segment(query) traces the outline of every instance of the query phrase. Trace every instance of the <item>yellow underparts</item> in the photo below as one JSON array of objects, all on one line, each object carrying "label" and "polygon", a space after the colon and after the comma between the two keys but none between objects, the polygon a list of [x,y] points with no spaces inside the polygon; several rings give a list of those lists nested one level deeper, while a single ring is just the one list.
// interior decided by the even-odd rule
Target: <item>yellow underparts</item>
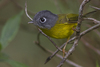
[{"label": "yellow underparts", "polygon": [[64,23],[60,24],[62,23],[58,24],[54,24],[56,25],[50,29],[46,29],[40,28],[45,34],[53,38],[61,39],[70,37],[74,32],[72,28],[75,28],[77,25],[77,23],[66,23],[68,24]]}]

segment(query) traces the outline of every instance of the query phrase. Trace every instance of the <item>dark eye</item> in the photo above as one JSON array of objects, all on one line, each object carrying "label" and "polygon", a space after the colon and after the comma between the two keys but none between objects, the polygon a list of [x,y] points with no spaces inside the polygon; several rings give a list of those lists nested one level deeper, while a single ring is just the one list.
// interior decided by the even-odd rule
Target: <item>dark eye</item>
[{"label": "dark eye", "polygon": [[40,18],[40,22],[42,23],[46,22],[46,18],[45,17],[41,17],[43,18]]}]

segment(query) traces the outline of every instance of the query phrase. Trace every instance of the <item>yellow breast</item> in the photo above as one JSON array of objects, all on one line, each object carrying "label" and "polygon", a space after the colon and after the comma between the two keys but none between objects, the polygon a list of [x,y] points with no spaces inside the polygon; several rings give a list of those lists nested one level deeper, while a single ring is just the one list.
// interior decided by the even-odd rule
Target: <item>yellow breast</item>
[{"label": "yellow breast", "polygon": [[62,39],[63,38],[67,38],[71,36],[74,32],[72,28],[75,28],[77,25],[77,23],[66,23],[68,24],[63,23],[61,24],[55,24],[55,26],[50,29],[46,29],[40,28],[45,34],[53,38]]}]

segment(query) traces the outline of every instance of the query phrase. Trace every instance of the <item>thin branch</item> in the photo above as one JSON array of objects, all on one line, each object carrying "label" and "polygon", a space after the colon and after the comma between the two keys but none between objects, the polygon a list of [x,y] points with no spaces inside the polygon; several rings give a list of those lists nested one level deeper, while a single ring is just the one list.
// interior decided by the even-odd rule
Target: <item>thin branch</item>
[{"label": "thin branch", "polygon": [[98,28],[99,26],[100,28],[100,24],[96,24],[98,25],[95,25],[86,30],[80,34],[81,36],[80,37],[93,30]]},{"label": "thin branch", "polygon": [[90,20],[94,22],[95,23],[99,23],[100,25],[100,21],[97,20],[93,18],[83,18],[86,20]]},{"label": "thin branch", "polygon": [[[71,65],[75,66],[76,67],[83,67],[67,59],[66,62],[70,64]],[[55,55],[61,59],[63,59],[63,57],[61,55],[57,54]],[[53,51],[47,50],[49,53],[53,53]]]},{"label": "thin branch", "polygon": [[80,30],[81,24],[83,20],[82,21],[83,9],[86,3],[87,3],[91,0],[83,0],[83,1],[80,6],[79,11],[78,24],[76,28],[78,31],[76,31],[76,36],[79,36],[80,32]]},{"label": "thin branch", "polygon": [[91,45],[82,38],[81,37],[81,41],[85,44],[84,45],[88,47],[94,51],[99,55],[100,55],[100,50],[99,50]]},{"label": "thin branch", "polygon": [[[99,31],[95,29],[96,30],[92,30],[100,37],[100,32]],[[86,26],[88,27],[92,27],[88,24]]]},{"label": "thin branch", "polygon": [[33,20],[29,15],[27,12],[27,2],[25,2],[25,12],[28,18],[32,21]]},{"label": "thin branch", "polygon": [[[51,60],[59,51],[58,48],[53,54],[46,59],[45,64]],[[68,41],[68,43],[74,40],[76,37],[74,37]],[[64,47],[66,43],[66,41],[61,47],[60,45],[60,49]]]},{"label": "thin branch", "polygon": [[75,48],[78,44],[80,37],[80,29],[82,21],[82,19],[83,9],[86,4],[87,3],[91,0],[83,0],[82,4],[80,6],[79,11],[78,24],[76,28],[78,31],[76,31],[76,38],[73,45],[68,52],[60,63],[57,67],[61,67],[70,54],[75,50]]},{"label": "thin branch", "polygon": [[[66,62],[73,66],[78,67],[83,67],[67,59]],[[39,46],[40,42],[39,41],[41,40],[38,40],[39,44],[37,42],[36,45],[37,45],[42,49],[44,50],[44,49],[40,44]],[[57,54],[55,55],[61,59],[63,59],[63,57],[61,55]],[[46,52],[53,53],[53,51],[46,49],[45,49]],[[38,35],[38,37],[39,37],[39,36]]]},{"label": "thin branch", "polygon": [[91,7],[97,10],[100,10],[100,8],[96,7],[90,5],[90,7]]}]

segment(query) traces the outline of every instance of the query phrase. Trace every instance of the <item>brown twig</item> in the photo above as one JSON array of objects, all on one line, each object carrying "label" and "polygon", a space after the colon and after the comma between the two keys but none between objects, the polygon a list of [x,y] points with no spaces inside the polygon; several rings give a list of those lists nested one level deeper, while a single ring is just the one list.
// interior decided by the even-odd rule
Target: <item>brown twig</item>
[{"label": "brown twig", "polygon": [[[43,48],[40,44],[40,39],[39,41],[40,38],[39,37],[40,33],[39,33],[37,38],[38,42],[38,43],[35,44],[38,45],[41,49],[47,51],[45,52],[53,53],[53,51],[46,49]],[[76,67],[83,67],[67,59],[66,62],[70,64],[71,65],[75,66]],[[63,57],[61,55],[57,54],[55,55],[61,59],[63,59]]]},{"label": "brown twig", "polygon": [[[51,60],[59,51],[58,48],[53,54],[46,59],[45,64]],[[68,43],[74,40],[75,40],[76,37],[71,38],[68,42]],[[66,43],[66,41],[64,44],[60,46],[60,49],[64,47]]]},{"label": "brown twig", "polygon": [[[94,30],[93,30],[100,38],[100,32],[96,29]],[[90,27],[92,27],[88,24],[85,26]]]},{"label": "brown twig", "polygon": [[100,55],[100,50],[97,49],[91,45],[86,41],[82,38],[81,37],[81,41],[85,44],[84,45],[88,47],[94,51],[98,54]]},{"label": "brown twig", "polygon": [[100,8],[92,6],[89,6],[97,10],[100,10]]},{"label": "brown twig", "polygon": [[97,20],[93,18],[83,18],[86,20],[90,20],[94,22],[95,23],[99,23],[100,25],[100,21]]},{"label": "brown twig", "polygon": [[[83,67],[67,59],[66,62],[70,64],[71,65],[75,66],[76,67]],[[55,55],[61,59],[63,59],[63,57],[61,55],[57,54]],[[45,50],[46,52],[53,53],[53,51],[46,49]],[[37,43],[35,44],[37,45],[41,48],[44,48],[42,46]]]},{"label": "brown twig", "polygon": [[[39,41],[40,37],[39,39],[40,35],[40,33],[39,31],[37,38],[37,42],[34,43],[37,45],[43,50],[50,53],[53,53],[53,51],[46,49],[40,45],[40,39]],[[83,67],[67,59],[66,62],[70,64],[71,65],[75,66],[76,67]],[[56,55],[56,56],[62,59],[64,58],[60,55],[58,54],[57,54]]]},{"label": "brown twig", "polygon": [[[67,60],[65,61],[71,65],[75,66],[76,67],[83,67],[67,59]],[[56,56],[62,59],[64,58],[61,56],[62,55],[56,54]],[[53,53],[53,51],[47,50],[49,53]]]},{"label": "brown twig", "polygon": [[25,12],[27,17],[32,21],[33,20],[29,15],[27,12],[27,2],[25,2]]},{"label": "brown twig", "polygon": [[75,49],[75,48],[78,44],[80,37],[80,29],[82,21],[82,19],[83,9],[86,4],[87,3],[91,0],[83,0],[82,4],[80,6],[79,11],[78,24],[76,28],[78,31],[76,31],[76,38],[73,45],[67,53],[63,59],[57,67],[61,67],[67,58]]}]

